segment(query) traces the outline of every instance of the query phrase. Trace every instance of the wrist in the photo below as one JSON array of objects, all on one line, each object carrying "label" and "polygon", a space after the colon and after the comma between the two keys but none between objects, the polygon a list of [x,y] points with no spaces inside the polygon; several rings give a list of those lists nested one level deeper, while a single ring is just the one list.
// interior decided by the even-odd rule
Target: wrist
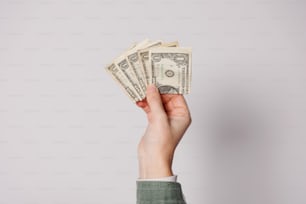
[{"label": "wrist", "polygon": [[139,177],[141,179],[148,179],[161,178],[165,177],[174,176],[174,175],[171,168],[140,168]]},{"label": "wrist", "polygon": [[151,158],[139,157],[139,178],[142,179],[159,178],[172,176],[174,175],[172,171],[172,161],[165,161],[162,159],[155,159]]}]

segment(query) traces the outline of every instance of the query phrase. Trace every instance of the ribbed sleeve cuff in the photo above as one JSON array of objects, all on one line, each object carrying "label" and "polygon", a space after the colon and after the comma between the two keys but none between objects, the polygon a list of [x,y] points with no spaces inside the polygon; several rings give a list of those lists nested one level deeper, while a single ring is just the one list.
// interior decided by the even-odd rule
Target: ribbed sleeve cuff
[{"label": "ribbed sleeve cuff", "polygon": [[137,181],[166,181],[177,182],[177,175],[173,175],[173,176],[166,177],[156,178],[146,179],[142,179],[138,178]]},{"label": "ribbed sleeve cuff", "polygon": [[177,182],[159,181],[136,181],[137,185],[137,204],[186,204],[184,200],[183,192],[182,191],[181,184]]}]

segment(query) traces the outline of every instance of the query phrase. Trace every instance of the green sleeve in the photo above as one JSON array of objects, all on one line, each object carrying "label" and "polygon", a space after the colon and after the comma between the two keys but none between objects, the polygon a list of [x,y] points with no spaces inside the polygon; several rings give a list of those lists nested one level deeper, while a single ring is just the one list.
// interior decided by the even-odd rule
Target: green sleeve
[{"label": "green sleeve", "polygon": [[180,183],[176,182],[160,181],[137,181],[137,204],[186,204]]}]

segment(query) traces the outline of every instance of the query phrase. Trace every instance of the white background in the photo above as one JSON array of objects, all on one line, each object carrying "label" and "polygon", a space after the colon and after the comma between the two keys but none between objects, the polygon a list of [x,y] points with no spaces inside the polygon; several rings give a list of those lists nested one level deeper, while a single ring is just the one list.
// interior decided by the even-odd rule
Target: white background
[{"label": "white background", "polygon": [[234,204],[273,203],[299,204],[306,203],[306,94],[306,2],[302,0],[238,0],[208,1],[192,0],[188,1],[162,0],[157,1],[125,0],[119,1],[105,0],[0,0],[0,204],[39,204],[68,204],[118,203],[131,204],[136,202],[136,181],[138,174],[136,147],[146,125],[145,115],[125,96],[104,70],[104,66],[134,42],[148,38],[168,41],[179,40],[181,46],[193,47],[193,70],[192,93],[186,97],[192,114],[193,123],[177,149],[173,169],[181,184],[188,203]]}]

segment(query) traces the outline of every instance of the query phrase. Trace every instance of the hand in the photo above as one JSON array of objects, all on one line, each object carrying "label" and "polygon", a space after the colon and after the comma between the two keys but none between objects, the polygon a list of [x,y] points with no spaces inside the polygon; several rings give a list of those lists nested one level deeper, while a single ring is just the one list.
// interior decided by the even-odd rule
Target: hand
[{"label": "hand", "polygon": [[173,175],[172,168],[172,163],[175,150],[177,146],[191,122],[191,117],[185,100],[182,95],[175,94],[166,94],[160,95],[158,89],[153,85],[149,85],[147,89],[147,97],[144,101],[136,102],[138,106],[143,109],[147,116],[148,121],[148,125],[144,135],[141,139],[138,145],[138,154],[140,178],[142,179],[147,178],[157,178],[171,176]]}]

